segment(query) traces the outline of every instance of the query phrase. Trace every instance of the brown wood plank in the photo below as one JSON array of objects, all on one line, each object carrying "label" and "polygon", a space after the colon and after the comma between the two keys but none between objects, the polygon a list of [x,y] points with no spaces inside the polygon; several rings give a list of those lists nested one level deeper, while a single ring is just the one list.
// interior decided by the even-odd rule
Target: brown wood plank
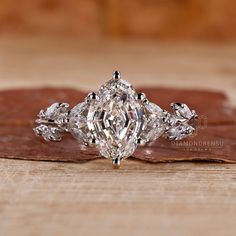
[{"label": "brown wood plank", "polygon": [[[186,161],[200,161],[198,160],[211,161],[236,162],[236,157],[234,153],[236,141],[236,136],[234,108],[229,105],[226,97],[222,93],[202,91],[155,88],[150,89],[144,88],[139,91],[144,91],[149,99],[166,109],[170,109],[169,104],[173,101],[183,102],[188,104],[192,108],[196,109],[200,116],[200,120],[207,121],[207,126],[200,127],[196,137],[177,142],[171,142],[162,138],[158,140],[153,144],[140,148],[135,152],[134,157],[143,160],[155,162]],[[95,159],[99,157],[98,152],[93,148],[85,148],[69,135],[65,135],[63,141],[58,143],[48,143],[40,138],[35,136],[32,130],[34,125],[34,120],[39,110],[46,107],[56,101],[63,102],[67,102],[74,105],[82,101],[86,95],[78,90],[66,89],[23,89],[17,90],[0,91],[0,157],[11,158],[35,160],[68,161],[81,161]]]},{"label": "brown wood plank", "polygon": [[124,162],[122,168],[115,170],[111,168],[111,164],[107,160],[101,159],[79,164],[68,163],[10,160],[0,159],[0,186],[1,190],[0,199],[0,235],[47,235],[112,235],[116,236],[125,235],[173,235],[180,236],[187,235],[235,236],[236,188],[236,165],[225,164],[181,163],[170,164],[166,163],[155,165],[145,162],[128,160]]}]

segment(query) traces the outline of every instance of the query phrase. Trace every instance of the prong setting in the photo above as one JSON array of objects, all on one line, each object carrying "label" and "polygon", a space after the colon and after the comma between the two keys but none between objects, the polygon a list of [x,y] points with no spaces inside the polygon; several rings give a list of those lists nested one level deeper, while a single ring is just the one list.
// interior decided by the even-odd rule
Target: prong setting
[{"label": "prong setting", "polygon": [[88,104],[95,100],[98,100],[99,99],[98,95],[94,92],[92,92],[88,94],[85,100],[87,104],[88,102]]},{"label": "prong setting", "polygon": [[148,104],[149,102],[147,98],[145,93],[138,93],[136,96],[137,100],[143,102],[144,104]]},{"label": "prong setting", "polygon": [[120,168],[121,162],[120,158],[115,158],[112,160],[113,168],[117,169]]},{"label": "prong setting", "polygon": [[121,79],[121,73],[118,71],[114,71],[112,75],[113,80],[114,79],[118,79],[116,80]]},{"label": "prong setting", "polygon": [[91,138],[89,141],[89,146],[93,146],[91,147],[98,145],[98,142],[96,138]]},{"label": "prong setting", "polygon": [[138,138],[137,140],[137,144],[141,146],[145,146],[147,142],[147,141],[141,138]]}]

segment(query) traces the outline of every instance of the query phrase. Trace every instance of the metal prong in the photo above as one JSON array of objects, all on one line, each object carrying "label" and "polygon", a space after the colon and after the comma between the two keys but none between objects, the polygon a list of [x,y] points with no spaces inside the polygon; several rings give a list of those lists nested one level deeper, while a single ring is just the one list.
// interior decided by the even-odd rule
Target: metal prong
[{"label": "metal prong", "polygon": [[143,139],[139,138],[138,140],[137,138],[137,144],[141,146],[145,146],[145,145],[147,142]]},{"label": "metal prong", "polygon": [[121,77],[121,73],[118,71],[114,71],[112,75],[112,78],[115,79],[120,79]]},{"label": "metal prong", "polygon": [[142,101],[146,99],[146,95],[143,93],[138,93],[137,95],[137,99],[139,100],[143,100]]},{"label": "metal prong", "polygon": [[98,142],[95,138],[91,138],[89,141],[89,146],[95,146],[99,143]]},{"label": "metal prong", "polygon": [[198,115],[197,115],[195,110],[193,110],[191,111],[194,119],[197,119],[198,117]]},{"label": "metal prong", "polygon": [[146,104],[148,103],[148,99],[146,97],[145,93],[138,93],[137,96],[137,100],[139,100]]},{"label": "metal prong", "polygon": [[184,108],[184,104],[182,103],[177,103],[179,102],[175,103],[171,103],[171,108],[172,106],[173,110],[177,110],[181,107],[182,108]]},{"label": "metal prong", "polygon": [[85,100],[87,103],[91,102],[93,100],[98,100],[98,97],[96,93],[92,92],[88,94]]},{"label": "metal prong", "polygon": [[58,103],[58,109],[59,107],[62,108],[68,108],[69,106],[69,104],[67,103]]},{"label": "metal prong", "polygon": [[121,162],[120,158],[116,158],[112,160],[113,167],[117,169],[120,167]]}]

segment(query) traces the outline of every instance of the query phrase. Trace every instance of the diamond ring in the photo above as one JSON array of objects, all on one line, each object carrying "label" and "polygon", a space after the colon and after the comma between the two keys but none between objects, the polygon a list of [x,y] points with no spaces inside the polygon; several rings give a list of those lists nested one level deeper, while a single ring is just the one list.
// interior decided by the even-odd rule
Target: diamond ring
[{"label": "diamond ring", "polygon": [[195,121],[197,117],[196,112],[183,103],[171,103],[172,110],[171,114],[148,100],[144,93],[136,93],[131,84],[121,78],[120,72],[116,71],[113,74],[112,79],[101,86],[97,93],[92,92],[80,103],[71,109],[67,103],[55,103],[44,110],[39,111],[37,122],[38,126],[34,130],[35,134],[41,136],[47,141],[61,141],[64,132],[68,132],[85,145],[92,145],[97,147],[101,155],[106,158],[111,159],[114,167],[119,167],[122,160],[132,155],[138,146],[147,144],[156,140],[161,136],[172,140],[180,140],[194,134],[196,130]]}]

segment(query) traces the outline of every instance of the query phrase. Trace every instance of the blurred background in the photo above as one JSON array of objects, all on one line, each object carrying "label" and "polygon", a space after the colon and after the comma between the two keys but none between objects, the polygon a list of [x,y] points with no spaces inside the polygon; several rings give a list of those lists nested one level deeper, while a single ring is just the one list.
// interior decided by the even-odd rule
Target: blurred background
[{"label": "blurred background", "polygon": [[173,40],[174,39],[184,40],[189,39],[200,40],[231,41],[236,39],[236,2],[233,0],[137,0],[67,0],[23,0],[19,1],[15,0],[0,0],[0,27],[1,33],[36,35],[70,36],[82,38],[103,38],[107,37],[118,38],[140,38]]},{"label": "blurred background", "polygon": [[[102,83],[110,79],[113,70],[120,70],[123,78],[137,87],[164,87],[182,89],[207,90],[221,91],[228,95],[232,103],[236,106],[236,0],[0,0],[0,90],[10,89],[44,87],[56,87],[82,89],[88,91],[96,91]],[[119,172],[112,171],[109,160],[100,160],[81,164],[30,162],[0,159],[0,187],[1,191],[0,204],[0,235],[40,235],[40,231],[48,235],[67,235],[79,231],[83,236],[88,232],[105,235],[131,235],[138,231],[138,235],[145,235],[149,233],[167,235],[235,235],[236,171],[234,165],[228,165],[189,163],[151,165],[143,162],[127,161]],[[42,150],[46,150],[48,145],[40,139],[31,140],[31,136],[21,135],[21,131],[30,128],[29,135],[33,134],[29,125],[20,120],[9,121],[8,114],[23,117],[34,108],[39,95],[33,89],[22,98],[29,99],[24,109],[9,98],[9,112],[1,114],[0,129],[4,135],[1,143],[18,142],[22,145],[19,154],[25,159],[23,150],[32,150],[32,155],[38,155],[31,149],[37,144],[42,144]],[[235,132],[228,132],[233,125],[229,122],[212,122],[211,127],[204,133],[210,135],[210,141],[223,143],[227,154],[231,150]],[[199,141],[199,148],[210,154],[212,148],[219,148],[219,155],[223,155],[220,147],[209,144],[209,149],[204,149],[204,135],[203,142]],[[3,99],[4,94],[25,94],[17,90],[7,93],[0,93],[1,104],[6,104]],[[224,106],[226,118],[234,115]],[[209,98],[208,104],[214,104],[215,100]],[[173,94],[182,93],[181,89]],[[33,146],[27,149],[31,141]]]},{"label": "blurred background", "polygon": [[0,88],[43,86],[59,86],[76,87],[84,89],[96,88],[105,80],[109,79],[113,70],[119,69],[128,80],[137,85],[147,85],[189,87],[225,90],[232,97],[236,90],[235,78],[236,72],[236,50],[235,46],[236,34],[236,2],[231,0],[121,0],[22,0],[0,0]]}]

